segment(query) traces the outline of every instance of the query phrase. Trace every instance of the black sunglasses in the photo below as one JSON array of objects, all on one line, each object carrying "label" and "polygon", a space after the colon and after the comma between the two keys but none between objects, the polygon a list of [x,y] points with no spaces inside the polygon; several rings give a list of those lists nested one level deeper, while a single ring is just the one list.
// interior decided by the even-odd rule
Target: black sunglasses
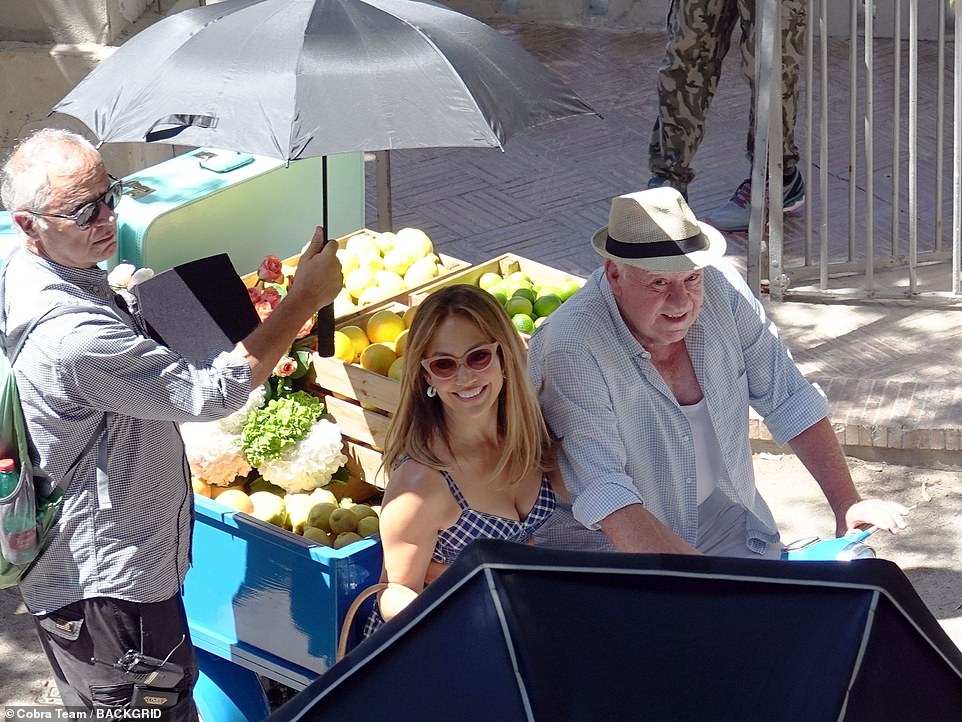
[{"label": "black sunglasses", "polygon": [[80,206],[73,212],[68,214],[48,213],[31,210],[27,211],[35,216],[61,218],[74,221],[80,229],[86,229],[94,223],[100,212],[100,204],[103,203],[111,211],[115,209],[118,204],[124,189],[123,182],[108,174],[108,177],[112,182],[106,191],[100,196]]}]

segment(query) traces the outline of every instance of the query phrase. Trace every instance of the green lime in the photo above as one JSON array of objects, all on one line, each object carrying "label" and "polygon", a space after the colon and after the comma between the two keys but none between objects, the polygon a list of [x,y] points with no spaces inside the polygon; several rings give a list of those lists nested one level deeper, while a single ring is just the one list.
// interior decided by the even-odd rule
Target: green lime
[{"label": "green lime", "polygon": [[536,293],[532,288],[525,286],[518,287],[512,294],[512,297],[522,297],[534,303],[537,297]]},{"label": "green lime", "polygon": [[519,285],[525,285],[529,286],[533,285],[532,281],[529,275],[522,271],[516,271],[507,275],[505,279]]},{"label": "green lime", "polygon": [[576,279],[570,278],[572,279],[567,279],[558,284],[559,296],[564,302],[581,288],[581,285]]},{"label": "green lime", "polygon": [[505,302],[504,307],[508,315],[513,317],[518,314],[522,314],[530,317],[533,312],[533,305],[531,301],[526,298],[519,296],[513,296]]},{"label": "green lime", "polygon": [[540,327],[546,319],[546,316],[542,316],[537,318],[534,320],[534,326],[536,329]]},{"label": "green lime", "polygon": [[498,274],[494,272],[485,272],[479,279],[478,283],[479,287],[485,290],[490,290],[489,287],[496,283],[502,281],[502,277]]},{"label": "green lime", "polygon": [[498,303],[503,306],[507,302],[508,298],[506,294],[502,289],[498,288],[490,288],[484,290],[488,293],[493,296]]},{"label": "green lime", "polygon": [[559,307],[562,303],[562,299],[555,295],[550,294],[541,296],[537,298],[533,306],[534,313],[539,317],[544,317],[549,315]]},{"label": "green lime", "polygon": [[519,332],[530,335],[534,332],[535,326],[534,322],[530,315],[522,313],[513,314],[511,319],[514,326]]}]

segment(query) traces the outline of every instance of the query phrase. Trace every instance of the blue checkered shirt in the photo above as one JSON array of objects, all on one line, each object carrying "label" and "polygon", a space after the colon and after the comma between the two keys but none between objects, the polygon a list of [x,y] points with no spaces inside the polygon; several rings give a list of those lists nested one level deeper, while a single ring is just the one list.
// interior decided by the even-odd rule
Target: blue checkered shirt
[{"label": "blue checkered shirt", "polygon": [[241,407],[250,393],[250,370],[246,360],[236,353],[221,353],[204,365],[193,364],[139,332],[138,322],[119,306],[102,270],[68,268],[20,250],[7,267],[1,321],[12,350],[28,320],[44,309],[63,304],[76,305],[77,311],[41,321],[30,336],[16,364],[17,382],[39,472],[57,484],[92,439],[92,446],[77,465],[49,545],[19,587],[31,612],[51,611],[83,598],[106,596],[142,603],[162,601],[178,593],[189,563],[193,498],[178,422],[217,419]]},{"label": "blue checkered shirt", "polygon": [[[551,315],[530,340],[528,369],[549,426],[561,439],[560,467],[571,495],[573,516],[587,529],[598,529],[599,521],[621,508],[638,502],[693,546],[698,534],[696,463],[689,424],[670,389],[653,365],[650,356],[625,325],[602,269],[596,270],[583,288]],[[756,553],[778,538],[773,516],[755,486],[748,430],[750,406],[763,418],[777,444],[784,444],[827,415],[827,403],[819,390],[803,378],[763,308],[734,268],[723,262],[705,269],[704,304],[685,340],[722,450],[723,474],[717,487],[749,511],[747,546]],[[607,538],[597,540],[601,548]]]}]

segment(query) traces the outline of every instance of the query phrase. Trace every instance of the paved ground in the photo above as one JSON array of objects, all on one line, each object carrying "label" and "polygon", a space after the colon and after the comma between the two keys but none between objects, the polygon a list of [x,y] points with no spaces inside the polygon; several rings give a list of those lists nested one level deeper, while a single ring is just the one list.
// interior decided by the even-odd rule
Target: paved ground
[{"label": "paved ground", "polygon": [[[646,146],[656,103],[651,89],[662,43],[661,36],[587,29],[501,24],[499,29],[511,35],[560,74],[605,117],[565,120],[509,141],[505,152],[457,149],[393,153],[394,227],[418,226],[430,233],[440,251],[475,263],[508,251],[578,274],[588,274],[599,262],[587,244],[592,231],[605,223],[611,196],[641,188],[647,178]],[[962,645],[962,454],[962,386],[957,381],[962,345],[959,309],[938,310],[902,305],[769,304],[769,309],[805,371],[824,388],[862,492],[919,504],[908,532],[898,538],[872,537],[881,555],[898,563],[956,643]],[[707,134],[696,163],[699,175],[690,188],[692,208],[699,214],[725,200],[749,171],[743,153],[748,95],[730,61],[711,112]],[[832,531],[814,483],[794,457],[767,448],[754,457],[760,485],[774,509],[786,540]],[[42,693],[47,669],[15,593],[0,591],[0,705],[32,702]],[[744,238],[730,237],[731,260],[744,265]],[[369,196],[369,227],[377,227],[372,180]],[[799,223],[788,221],[788,243],[798,243]],[[753,421],[752,434],[763,445],[765,428]]]}]

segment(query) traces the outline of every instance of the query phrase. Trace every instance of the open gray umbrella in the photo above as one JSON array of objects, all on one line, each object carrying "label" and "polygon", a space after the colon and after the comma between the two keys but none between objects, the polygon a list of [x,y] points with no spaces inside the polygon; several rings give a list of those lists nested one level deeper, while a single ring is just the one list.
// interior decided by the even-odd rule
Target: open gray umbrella
[{"label": "open gray umbrella", "polygon": [[[322,156],[322,224],[327,227],[327,155],[347,152],[432,147],[500,147],[511,134],[569,116],[595,113],[592,108],[526,51],[487,25],[429,0],[228,0],[222,3],[185,10],[162,20],[135,35],[80,82],[52,111],[72,115],[86,124],[101,142],[163,142],[192,146],[211,146],[289,160]],[[380,230],[390,230],[389,164],[379,163],[379,185],[387,197],[378,199]],[[333,310],[327,306],[318,323],[319,353],[333,355]]]},{"label": "open gray umbrella", "polygon": [[107,58],[52,109],[83,120],[101,142],[159,141],[192,146],[215,146],[288,160],[347,152],[422,147],[501,146],[509,135],[567,116],[595,113],[582,99],[517,44],[481,22],[428,0],[231,0],[179,12],[138,33]]}]

